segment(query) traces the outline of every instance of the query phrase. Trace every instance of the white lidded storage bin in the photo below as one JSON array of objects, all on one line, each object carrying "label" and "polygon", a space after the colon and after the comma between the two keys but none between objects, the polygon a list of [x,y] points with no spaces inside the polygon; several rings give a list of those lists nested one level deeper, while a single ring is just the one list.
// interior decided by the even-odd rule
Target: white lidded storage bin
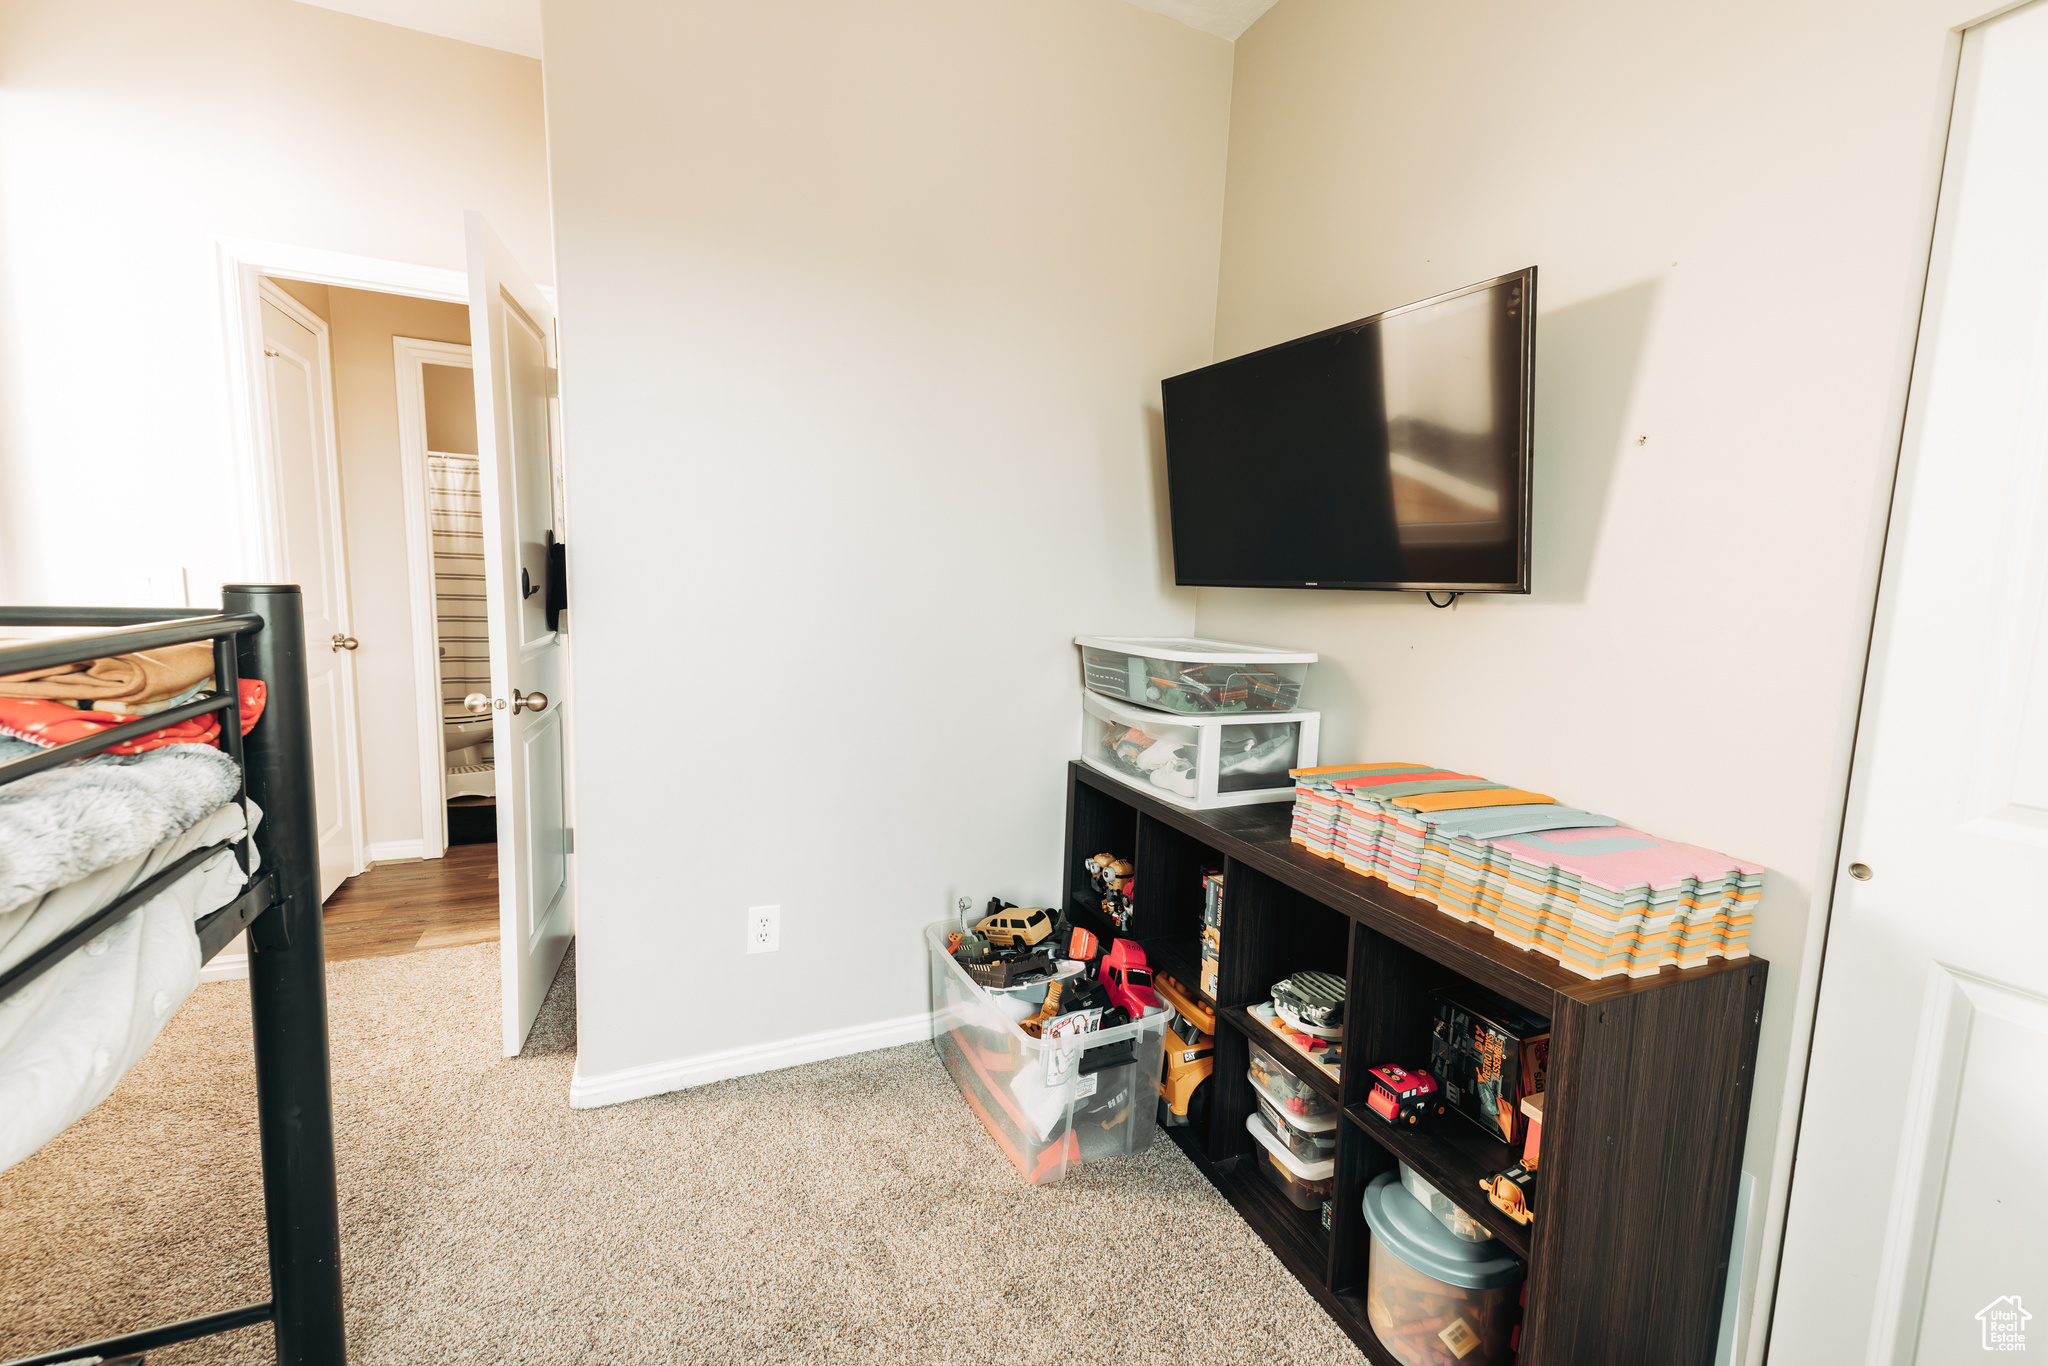
[{"label": "white lidded storage bin", "polygon": [[1258,1110],[1275,1136],[1279,1137],[1296,1157],[1308,1164],[1335,1158],[1337,1117],[1333,1111],[1311,1115],[1296,1112],[1286,1099],[1266,1089],[1261,1083],[1257,1069],[1248,1069],[1248,1079],[1254,1090]]},{"label": "white lidded storage bin", "polygon": [[1085,684],[1090,690],[1142,706],[1185,714],[1291,711],[1296,705],[1310,665],[1317,661],[1317,654],[1195,638],[1086,636],[1074,638],[1082,653]]},{"label": "white lidded storage bin", "polygon": [[1287,770],[1316,764],[1320,713],[1295,712],[1218,716],[1170,716],[1084,691],[1082,756],[1089,764],[1157,797],[1193,809],[1293,799],[1293,781]]},{"label": "white lidded storage bin", "polygon": [[1280,1190],[1292,1204],[1303,1210],[1316,1211],[1333,1195],[1335,1158],[1308,1163],[1293,1155],[1282,1140],[1272,1132],[1264,1118],[1257,1113],[1247,1116],[1246,1127],[1262,1151],[1253,1155],[1266,1179]]},{"label": "white lidded storage bin", "polygon": [[[1163,1034],[1170,1013],[1161,1005],[1127,1025],[1058,1039],[1031,1038],[1015,1022],[1016,992],[991,993],[978,986],[946,949],[946,937],[958,924],[948,920],[926,928],[936,1049],[963,1096],[1005,1156],[1031,1184],[1050,1184],[1080,1163],[1147,1150],[1155,1137]],[[1042,984],[1021,993],[1043,999]]]}]

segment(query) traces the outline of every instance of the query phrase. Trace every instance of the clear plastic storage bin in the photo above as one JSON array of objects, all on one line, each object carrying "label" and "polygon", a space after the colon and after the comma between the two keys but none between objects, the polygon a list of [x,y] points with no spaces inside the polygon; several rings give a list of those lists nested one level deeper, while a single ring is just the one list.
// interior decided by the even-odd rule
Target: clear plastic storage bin
[{"label": "clear plastic storage bin", "polygon": [[1265,713],[1257,720],[1219,716],[1172,717],[1087,692],[1083,694],[1083,759],[1091,765],[1157,797],[1191,809],[1294,799],[1293,781],[1287,770],[1316,763],[1320,716],[1314,712]]},{"label": "clear plastic storage bin", "polygon": [[1295,1114],[1285,1108],[1285,1104],[1264,1091],[1254,1074],[1250,1076],[1258,1109],[1270,1128],[1296,1157],[1311,1163],[1333,1158],[1335,1154],[1337,1118],[1333,1112],[1311,1116]]},{"label": "clear plastic storage bin", "polygon": [[946,937],[958,924],[948,920],[926,928],[936,1049],[963,1096],[1005,1156],[1032,1185],[1057,1181],[1075,1164],[1148,1149],[1155,1134],[1162,1037],[1169,1013],[1161,1006],[1130,1024],[1060,1040],[1034,1039],[1017,1026],[1013,1005],[976,985],[946,950]]},{"label": "clear plastic storage bin", "polygon": [[1334,1158],[1306,1163],[1290,1152],[1284,1141],[1274,1134],[1262,1115],[1247,1115],[1246,1126],[1262,1151],[1256,1155],[1261,1173],[1297,1207],[1309,1211],[1318,1211],[1334,1193]]},{"label": "clear plastic storage bin", "polygon": [[1249,1078],[1257,1089],[1278,1107],[1297,1117],[1332,1117],[1334,1127],[1335,1105],[1288,1069],[1257,1043],[1249,1043]]},{"label": "clear plastic storage bin", "polygon": [[1517,1289],[1524,1276],[1520,1263],[1496,1239],[1478,1243],[1459,1240],[1405,1190],[1393,1171],[1374,1177],[1363,1197],[1364,1214],[1372,1235],[1366,1285],[1367,1316],[1383,1348],[1405,1366],[1507,1366],[1514,1356],[1513,1335],[1519,1316]]},{"label": "clear plastic storage bin", "polygon": [[1316,654],[1195,638],[1077,636],[1075,643],[1081,648],[1086,686],[1093,691],[1145,707],[1191,715],[1256,711],[1290,711],[1296,706],[1309,666],[1319,658]]}]

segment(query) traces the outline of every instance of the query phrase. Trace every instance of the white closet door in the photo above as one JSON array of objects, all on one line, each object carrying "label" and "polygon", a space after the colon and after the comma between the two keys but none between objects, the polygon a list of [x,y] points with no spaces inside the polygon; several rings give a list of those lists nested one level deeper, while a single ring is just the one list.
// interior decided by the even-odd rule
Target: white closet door
[{"label": "white closet door", "polygon": [[1966,32],[1867,689],[1833,906],[1770,1348],[1771,1362],[1943,1366],[2048,1343],[2048,925],[2042,878],[2048,867],[2048,5],[2038,1]]},{"label": "white closet door", "polygon": [[335,637],[349,639],[345,557],[326,345],[318,319],[301,313],[286,296],[266,290],[261,309],[267,383],[268,431],[279,481],[284,580],[302,587],[314,752],[315,806],[319,837],[322,900],[365,867],[352,650],[335,646]]}]

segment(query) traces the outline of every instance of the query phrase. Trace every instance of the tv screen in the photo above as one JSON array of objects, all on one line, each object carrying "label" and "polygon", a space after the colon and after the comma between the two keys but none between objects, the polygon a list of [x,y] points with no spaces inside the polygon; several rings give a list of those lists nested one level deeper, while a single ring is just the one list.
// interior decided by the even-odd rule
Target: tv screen
[{"label": "tv screen", "polygon": [[1508,592],[1529,592],[1529,512],[1535,267],[1168,379],[1162,383],[1175,580],[1182,585]]}]

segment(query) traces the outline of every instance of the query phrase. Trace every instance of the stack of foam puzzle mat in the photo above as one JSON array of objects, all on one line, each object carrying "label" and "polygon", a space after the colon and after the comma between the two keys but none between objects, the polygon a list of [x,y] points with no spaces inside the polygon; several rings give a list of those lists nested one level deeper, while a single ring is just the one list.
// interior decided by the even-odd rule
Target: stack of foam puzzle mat
[{"label": "stack of foam puzzle mat", "polygon": [[1764,869],[1701,847],[1669,841],[1620,825],[1615,819],[1560,805],[1549,796],[1418,763],[1377,763],[1291,770],[1296,783],[1292,839],[1312,852],[1427,901],[1462,921],[1479,924],[1518,947],[1534,950],[1589,978],[1652,975],[1664,966],[1694,967],[1714,957],[1743,958]]}]

